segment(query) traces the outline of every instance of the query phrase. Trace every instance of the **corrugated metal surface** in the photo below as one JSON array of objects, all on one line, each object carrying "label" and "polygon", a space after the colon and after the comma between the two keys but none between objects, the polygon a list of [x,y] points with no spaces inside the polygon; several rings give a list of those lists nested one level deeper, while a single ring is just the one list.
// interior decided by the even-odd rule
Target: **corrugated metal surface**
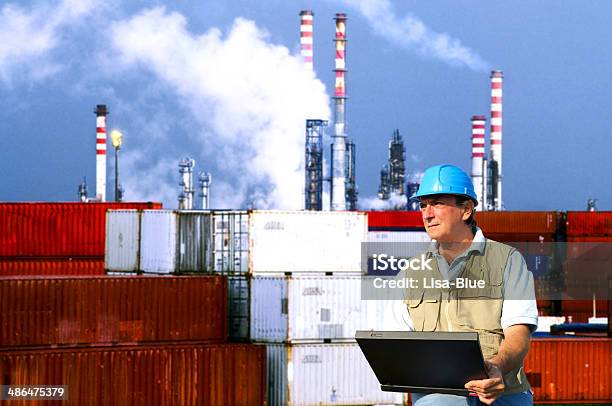
[{"label": "corrugated metal surface", "polygon": [[143,272],[154,273],[170,273],[175,272],[176,268],[177,246],[177,217],[176,212],[168,210],[143,210],[141,216],[140,268]]},{"label": "corrugated metal surface", "polygon": [[252,340],[264,342],[293,342],[303,340],[335,339],[340,340],[354,340],[356,329],[376,329],[377,317],[374,308],[375,302],[361,301],[361,275],[343,276],[293,276],[266,277],[256,276],[251,279],[251,298],[250,327]]},{"label": "corrugated metal surface", "polygon": [[161,203],[0,203],[0,223],[2,227],[0,234],[0,257],[73,257],[84,256],[101,258],[104,254],[105,230],[105,211],[111,209],[150,209],[161,208]]},{"label": "corrugated metal surface", "polygon": [[137,210],[109,210],[106,214],[105,262],[105,268],[110,270],[117,271],[134,272],[139,270],[140,229],[140,212]]},{"label": "corrugated metal surface", "polygon": [[216,272],[220,272],[225,274],[232,273],[247,273],[249,262],[249,214],[245,211],[215,211],[213,215],[213,267]]},{"label": "corrugated metal surface", "polygon": [[368,238],[367,239],[368,242],[385,243],[393,243],[414,242],[418,243],[431,242],[431,238],[430,238],[425,231],[369,231],[367,234]]},{"label": "corrugated metal surface", "polygon": [[209,212],[195,211],[191,212],[185,211],[180,211],[178,215],[178,271],[185,272],[194,272],[207,270],[210,266],[212,252],[211,229],[211,220],[212,214]]},{"label": "corrugated metal surface", "polygon": [[612,397],[612,339],[532,339],[531,346],[525,362],[525,369],[530,383],[535,393],[535,401],[553,401],[559,403],[580,401],[581,402],[609,402]]},{"label": "corrugated metal surface", "polygon": [[227,281],[219,276],[181,277],[119,277],[104,276],[98,277],[20,278],[0,278],[0,347],[118,343],[124,343],[177,340],[227,340]]},{"label": "corrugated metal surface", "polygon": [[367,211],[368,223],[368,230],[403,230],[424,231],[422,216],[419,211]]},{"label": "corrugated metal surface", "polygon": [[578,259],[576,258],[589,259],[612,260],[612,236],[567,236],[567,258],[570,259]]},{"label": "corrugated metal surface", "polygon": [[225,276],[228,280],[229,322],[229,335],[232,340],[244,340],[249,339],[249,318],[250,310],[249,306],[250,300],[250,278],[245,274]]},{"label": "corrugated metal surface", "polygon": [[268,345],[268,406],[349,405],[402,404],[402,394],[382,392],[378,381],[356,343],[346,344],[295,344],[291,345],[275,344]]},{"label": "corrugated metal surface", "polygon": [[[0,351],[0,385],[69,385],[69,400],[54,403],[47,401],[40,404],[83,405],[154,405],[259,406],[265,404],[266,388],[266,348],[262,346],[241,344],[219,344],[215,345],[166,346],[30,351]],[[26,404],[16,402],[10,404]]]},{"label": "corrugated metal surface", "polygon": [[262,273],[305,272],[361,272],[361,243],[366,241],[366,217],[364,213],[352,212],[308,212],[256,211],[251,214],[249,226],[250,262],[250,271],[255,274]]},{"label": "corrugated metal surface", "polygon": [[534,234],[553,234],[557,232],[562,220],[562,212],[513,212],[509,211],[493,212],[477,212],[475,217],[478,224],[484,233],[511,233]]},{"label": "corrugated metal surface", "polygon": [[584,212],[568,211],[566,215],[566,220],[567,236],[612,236],[612,211],[590,212]]},{"label": "corrugated metal surface", "polygon": [[0,259],[0,276],[14,276],[18,275],[25,276],[45,275],[49,276],[54,275],[104,275],[104,260],[101,258],[97,259],[69,258],[53,258],[49,259],[45,258],[39,258],[37,259]]}]

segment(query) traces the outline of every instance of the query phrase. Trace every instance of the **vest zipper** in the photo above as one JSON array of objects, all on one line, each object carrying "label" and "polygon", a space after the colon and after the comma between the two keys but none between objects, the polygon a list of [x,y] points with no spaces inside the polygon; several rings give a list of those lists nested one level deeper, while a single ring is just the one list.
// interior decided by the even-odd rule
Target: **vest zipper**
[{"label": "vest zipper", "polygon": [[453,332],[452,322],[450,324],[449,309],[451,298],[451,292],[449,289],[448,296],[447,304],[445,307],[445,313],[448,330],[449,332]]}]

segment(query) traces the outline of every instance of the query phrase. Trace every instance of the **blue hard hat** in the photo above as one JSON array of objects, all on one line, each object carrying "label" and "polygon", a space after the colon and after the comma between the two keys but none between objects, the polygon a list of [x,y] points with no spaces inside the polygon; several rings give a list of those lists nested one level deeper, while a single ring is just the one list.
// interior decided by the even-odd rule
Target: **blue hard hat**
[{"label": "blue hard hat", "polygon": [[430,195],[443,194],[460,195],[470,197],[477,205],[477,197],[470,177],[462,170],[456,166],[448,164],[444,164],[431,167],[426,170],[423,176],[418,190],[414,197],[421,197]]}]

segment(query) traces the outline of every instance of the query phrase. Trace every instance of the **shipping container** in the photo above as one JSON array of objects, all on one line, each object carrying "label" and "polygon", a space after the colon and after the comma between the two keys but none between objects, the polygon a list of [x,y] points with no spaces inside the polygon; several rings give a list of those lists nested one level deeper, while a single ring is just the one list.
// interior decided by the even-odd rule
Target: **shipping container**
[{"label": "shipping container", "polygon": [[0,278],[0,348],[27,346],[68,345],[90,345],[180,340],[208,340],[223,341],[227,339],[227,280],[220,276],[181,277],[151,276],[121,277],[102,276],[98,277],[10,278]]},{"label": "shipping container", "polygon": [[553,234],[530,234],[508,233],[484,233],[485,237],[491,240],[504,243],[513,246],[523,254],[552,256],[556,253],[564,251],[565,247],[562,243],[556,242],[557,236]]},{"label": "shipping container", "polygon": [[361,272],[361,244],[367,240],[366,214],[358,212],[256,211],[251,213],[249,223],[250,272],[254,274],[266,273],[305,272],[342,272],[357,273]]},{"label": "shipping container", "polygon": [[562,212],[557,212],[513,211],[491,211],[481,212],[477,211],[475,217],[478,224],[485,234],[505,234],[509,233],[528,234],[554,234],[560,231],[560,226],[562,223],[563,216]]},{"label": "shipping container", "polygon": [[229,328],[229,336],[231,340],[238,341],[250,340],[249,326],[250,314],[250,278],[245,274],[227,275],[228,285],[228,292]]},{"label": "shipping container", "polygon": [[[77,405],[147,405],[260,406],[266,403],[266,348],[262,346],[242,344],[224,344],[206,345],[195,344],[191,345],[163,345],[114,348],[94,348],[52,349],[32,351],[0,351],[0,385],[66,385],[68,390],[68,401],[45,401],[40,404]],[[26,404],[14,402],[9,404]]]},{"label": "shipping container", "polygon": [[212,225],[212,213],[203,211],[177,211],[178,221],[178,244],[177,271],[182,272],[198,272],[207,270],[210,266],[212,253],[211,233]]},{"label": "shipping container", "polygon": [[524,364],[526,374],[534,392],[534,400],[539,403],[544,402],[559,404],[568,403],[600,403],[609,404],[612,397],[612,363],[610,359],[612,355],[612,339],[574,338],[539,338],[531,340],[531,346]]},{"label": "shipping container", "polygon": [[382,391],[377,379],[356,343],[337,343],[333,344],[267,344],[268,383],[268,406],[292,406],[402,404],[402,394]]},{"label": "shipping container", "polygon": [[361,301],[361,275],[307,276],[298,275],[273,277],[263,276],[254,276],[251,281],[250,330],[252,340],[260,342],[295,342],[313,340],[354,340],[356,330],[376,329],[377,325],[376,301]]},{"label": "shipping container", "polygon": [[146,273],[157,273],[168,274],[176,271],[177,245],[177,215],[175,211],[167,210],[144,210],[141,214],[140,266],[141,270]]},{"label": "shipping container", "polygon": [[371,231],[379,230],[396,231],[424,231],[422,215],[420,211],[367,211],[368,223],[368,229]]},{"label": "shipping container", "polygon": [[246,211],[215,211],[213,214],[213,268],[215,272],[219,272],[224,274],[241,273],[247,273],[249,262],[249,213]]},{"label": "shipping container", "polygon": [[105,211],[112,209],[161,209],[161,203],[78,203],[0,203],[0,223],[2,227],[0,234],[0,257],[20,258],[41,257],[103,257],[105,253]]},{"label": "shipping container", "polygon": [[568,211],[566,215],[566,227],[568,236],[612,236],[612,211],[584,212],[572,211]]},{"label": "shipping container", "polygon": [[612,236],[567,236],[567,259],[592,259],[612,261]]},{"label": "shipping container", "polygon": [[82,275],[104,275],[104,258],[47,258],[25,259],[0,259],[0,277],[7,276],[33,276]]},{"label": "shipping container", "polygon": [[135,272],[140,269],[139,262],[140,257],[139,253],[140,247],[140,223],[141,211],[137,210],[109,210],[106,214],[105,262],[105,269],[114,271]]},{"label": "shipping container", "polygon": [[595,301],[591,300],[565,300],[561,301],[561,309],[562,315],[568,318],[568,322],[581,323],[586,323],[590,317],[608,317],[612,316],[608,312],[608,300],[596,300]]}]

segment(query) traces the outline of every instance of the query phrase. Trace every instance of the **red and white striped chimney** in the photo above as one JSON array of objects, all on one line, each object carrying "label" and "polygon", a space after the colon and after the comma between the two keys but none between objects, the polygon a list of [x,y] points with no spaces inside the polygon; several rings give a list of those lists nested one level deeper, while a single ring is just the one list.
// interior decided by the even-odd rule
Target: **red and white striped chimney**
[{"label": "red and white striped chimney", "polygon": [[97,105],[94,111],[97,117],[96,120],[96,199],[102,201],[106,201],[106,157],[107,135],[107,126],[106,124],[108,112],[106,105]]},{"label": "red and white striped chimney", "polygon": [[302,10],[300,13],[300,46],[301,54],[304,63],[309,70],[313,72],[313,19],[314,13],[310,10]]},{"label": "red and white striped chimney", "polygon": [[491,124],[490,141],[491,139],[489,166],[494,160],[497,164],[497,182],[496,193],[492,198],[491,203],[494,209],[499,211],[503,209],[502,192],[502,94],[503,72],[499,70],[493,70],[490,75],[491,83]]},{"label": "red and white striped chimney", "polygon": [[484,184],[483,179],[483,163],[485,152],[485,130],[486,120],[485,116],[480,115],[476,115],[471,117],[472,131],[472,165],[471,176],[475,191],[477,196],[478,206],[482,211],[486,210],[483,196],[487,193],[483,189]]},{"label": "red and white striped chimney", "polygon": [[332,174],[331,197],[331,211],[346,210],[346,133],[345,110],[346,96],[345,83],[346,65],[345,61],[346,43],[346,25],[347,15],[344,13],[336,13],[335,18],[336,27],[335,40],[335,89],[334,93],[335,109],[335,122],[332,149]]}]

